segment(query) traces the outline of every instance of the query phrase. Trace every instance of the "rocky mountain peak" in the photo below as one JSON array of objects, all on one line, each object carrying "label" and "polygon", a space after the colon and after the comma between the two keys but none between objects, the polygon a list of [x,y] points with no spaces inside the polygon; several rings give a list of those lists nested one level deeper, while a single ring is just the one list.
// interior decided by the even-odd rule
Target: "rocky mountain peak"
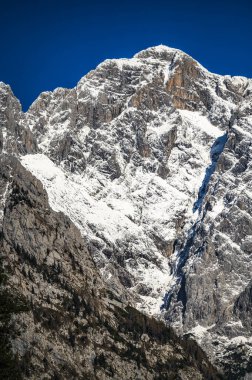
[{"label": "rocky mountain peak", "polygon": [[18,99],[14,95],[9,85],[7,85],[0,81],[0,149],[1,153],[5,153],[17,155],[21,154],[30,153],[35,153],[37,150],[37,144],[35,139],[30,129],[23,122],[24,116],[21,109],[21,105]]},{"label": "rocky mountain peak", "polygon": [[[57,260],[54,289],[49,295],[54,309],[58,303],[56,295],[62,291],[69,298],[78,293],[81,280],[82,255],[88,258],[87,267],[92,268],[88,290],[103,307],[96,315],[108,314],[114,320],[102,295],[108,291],[113,293],[113,312],[131,303],[137,320],[142,320],[143,313],[170,324],[181,334],[188,334],[202,345],[213,362],[230,378],[240,378],[251,369],[251,355],[249,321],[251,278],[250,254],[251,250],[251,114],[251,79],[218,75],[209,72],[187,54],[164,46],[158,46],[144,50],[130,59],[108,59],[82,78],[73,89],[59,88],[51,92],[43,92],[24,115],[8,86],[0,84],[1,120],[1,146],[3,157],[15,156],[19,166],[18,172],[33,174],[22,174],[22,181],[14,186],[11,197],[27,216],[28,225],[21,223],[20,237],[25,233],[28,247],[21,241],[28,258],[36,252],[41,256],[41,274],[33,274],[38,270],[34,264],[24,282],[33,295],[31,284],[41,303],[43,296],[39,289],[49,278],[46,273],[54,270],[43,267]],[[29,185],[34,183],[35,176],[48,195],[48,204],[37,206],[32,203]],[[7,188],[14,185],[2,186],[2,208],[9,208]],[[93,289],[92,277],[96,278],[101,299]],[[44,213],[41,229],[39,208],[52,210]],[[10,243],[23,259],[23,251],[14,246],[15,234]],[[64,263],[63,275],[57,268],[61,258]],[[51,227],[57,239],[47,239]],[[241,365],[237,366],[232,359],[239,355]],[[38,231],[32,229],[34,217]],[[67,307],[60,297],[60,307]],[[65,234],[70,244],[64,245]],[[39,243],[33,246],[34,235]],[[74,288],[69,289],[72,276]],[[241,353],[239,346],[240,339],[243,343]],[[11,214],[15,221],[19,214]],[[43,243],[50,250],[45,253]],[[74,304],[80,305],[75,295]],[[14,228],[8,227],[8,236]],[[129,322],[123,311],[123,320]],[[71,266],[71,275],[66,274]],[[58,226],[55,232],[53,222]],[[57,335],[60,342],[65,340]]]},{"label": "rocky mountain peak", "polygon": [[134,55],[134,58],[144,59],[148,58],[152,58],[162,60],[169,62],[171,62],[174,58],[177,55],[185,57],[189,57],[187,54],[182,51],[178,49],[172,48],[161,44],[161,45],[154,46],[146,49],[139,52]]}]

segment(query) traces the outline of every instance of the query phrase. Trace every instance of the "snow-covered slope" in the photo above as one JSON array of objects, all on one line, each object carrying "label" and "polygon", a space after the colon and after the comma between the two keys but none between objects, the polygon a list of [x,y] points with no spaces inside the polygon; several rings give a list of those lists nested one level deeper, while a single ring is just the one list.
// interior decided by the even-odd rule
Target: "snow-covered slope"
[{"label": "snow-covered slope", "polygon": [[[180,121],[178,125],[168,122],[155,128],[152,124],[149,128],[153,145],[158,144],[172,128],[176,128],[176,141],[179,146],[173,148],[166,164],[169,169],[169,173],[166,178],[162,178],[158,172],[158,163],[156,170],[136,166],[132,163],[123,163],[123,172],[121,176],[112,180],[97,168],[90,165],[84,173],[79,174],[66,172],[54,163],[45,155],[40,154],[23,156],[22,162],[35,176],[41,180],[47,190],[52,208],[58,211],[62,211],[69,216],[81,230],[88,242],[106,280],[116,289],[118,285],[116,279],[118,275],[113,264],[115,259],[122,268],[122,285],[128,285],[130,292],[142,296],[138,301],[139,308],[144,308],[150,313],[158,313],[162,304],[162,300],[171,280],[169,262],[173,245],[177,235],[180,223],[184,223],[192,218],[192,208],[204,176],[205,168],[210,162],[209,151],[216,137],[223,133],[216,127],[210,124],[205,117],[195,114],[190,111],[181,111],[181,118],[177,115]],[[185,147],[191,141],[190,152]],[[185,161],[190,153],[190,162]],[[113,122],[110,129],[113,131]],[[107,132],[109,138],[110,128]],[[180,165],[184,161],[186,165]],[[143,164],[147,163],[147,158]]]},{"label": "snow-covered slope", "polygon": [[[30,141],[36,140],[32,149],[18,150],[23,165],[41,180],[48,194],[51,207],[68,215],[79,228],[104,279],[121,299],[128,299],[141,310],[166,319],[183,332],[191,332],[208,347],[210,353],[214,353],[212,333],[209,346],[204,336],[218,327],[225,340],[228,335],[225,323],[239,323],[235,306],[240,296],[246,300],[250,278],[249,252],[251,252],[250,235],[250,169],[249,158],[251,135],[251,80],[243,77],[220,76],[209,72],[184,52],[164,46],[157,46],[140,52],[130,59],[107,60],[81,79],[75,88],[42,93],[25,115],[18,113],[19,126],[30,135],[25,147],[31,145]],[[235,213],[229,213],[228,198],[238,200],[238,193],[247,197],[243,218],[237,219]],[[232,259],[222,262],[213,254],[216,241],[223,255]],[[239,240],[233,239],[237,222],[242,224]],[[222,277],[218,292],[212,291],[216,284],[216,273]],[[210,250],[203,250],[205,239],[209,240]],[[228,221],[228,227],[218,227]]]},{"label": "snow-covered slope", "polygon": [[[214,92],[212,81],[222,82],[219,77],[212,76],[192,59],[180,51],[160,46],[140,53],[131,59],[105,61],[92,72],[82,78],[74,90],[57,89],[52,93],[43,93],[26,114],[27,122],[39,141],[39,147],[44,156],[25,156],[22,161],[44,184],[48,192],[51,206],[66,213],[81,229],[105,278],[113,288],[124,292],[125,287],[130,291],[125,294],[133,296],[139,307],[150,313],[158,313],[171,279],[169,264],[176,239],[190,228],[190,222],[193,217],[193,206],[205,174],[205,169],[211,163],[210,150],[215,140],[225,132],[226,125],[210,122],[203,104],[199,110],[177,110],[173,105],[172,91],[167,89],[175,74],[178,67],[188,61],[200,75],[209,78],[209,91]],[[229,118],[234,105],[227,100],[219,99],[225,117]],[[219,113],[211,109],[215,117]]]}]

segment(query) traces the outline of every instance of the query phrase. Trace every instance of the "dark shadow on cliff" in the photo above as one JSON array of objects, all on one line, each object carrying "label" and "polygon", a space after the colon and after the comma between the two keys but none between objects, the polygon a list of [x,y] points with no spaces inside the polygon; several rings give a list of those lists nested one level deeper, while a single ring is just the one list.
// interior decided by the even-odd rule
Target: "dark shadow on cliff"
[{"label": "dark shadow on cliff", "polygon": [[[164,297],[162,307],[161,305],[161,310],[168,310],[173,299],[176,292],[177,294],[176,302],[181,301],[183,307],[182,312],[185,313],[187,299],[186,290],[186,282],[184,273],[183,268],[188,259],[191,248],[193,246],[195,237],[199,227],[205,216],[205,211],[200,220],[196,221],[189,230],[187,238],[183,247],[179,249],[178,258],[171,269],[173,274],[176,276],[176,281],[173,287],[168,291]],[[204,199],[207,192],[209,183],[212,176],[216,169],[217,163],[221,154],[223,151],[228,138],[228,133],[226,132],[225,134],[216,139],[216,140],[212,146],[210,153],[211,161],[210,165],[207,167],[203,181],[198,193],[198,197],[193,206],[193,211],[195,214],[196,211],[201,212]]]},{"label": "dark shadow on cliff", "polygon": [[203,201],[207,191],[208,185],[212,175],[214,172],[216,168],[217,163],[221,153],[223,152],[228,136],[227,131],[226,133],[218,138],[217,138],[212,147],[210,152],[211,162],[209,166],[207,167],[203,181],[198,193],[198,197],[197,201],[195,201],[193,208],[193,212],[199,211],[200,213],[202,207]]}]

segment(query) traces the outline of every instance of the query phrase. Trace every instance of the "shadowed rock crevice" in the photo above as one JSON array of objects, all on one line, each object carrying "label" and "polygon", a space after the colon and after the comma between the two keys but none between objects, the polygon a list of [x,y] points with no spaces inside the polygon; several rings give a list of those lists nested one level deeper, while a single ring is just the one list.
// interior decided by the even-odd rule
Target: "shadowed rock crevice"
[{"label": "shadowed rock crevice", "polygon": [[194,203],[193,208],[193,212],[199,211],[198,212],[200,213],[202,209],[202,205],[204,200],[204,198],[207,192],[208,186],[212,176],[216,169],[216,166],[218,162],[218,160],[223,151],[225,147],[225,145],[228,139],[228,132],[226,132],[223,136],[219,137],[214,143],[212,147],[210,152],[211,162],[209,166],[207,167],[205,175],[201,186],[199,190],[198,197],[197,201]]}]

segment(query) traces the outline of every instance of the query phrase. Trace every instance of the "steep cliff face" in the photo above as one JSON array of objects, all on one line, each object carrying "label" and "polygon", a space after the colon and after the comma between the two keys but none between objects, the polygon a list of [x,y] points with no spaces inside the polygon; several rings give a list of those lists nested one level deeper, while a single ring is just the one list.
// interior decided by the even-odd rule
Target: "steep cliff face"
[{"label": "steep cliff face", "polygon": [[205,192],[191,238],[190,245],[186,247],[187,241],[182,248],[178,247],[178,257],[187,250],[187,260],[179,274],[180,280],[168,296],[169,300],[167,318],[185,331],[195,334],[204,346],[209,345],[208,351],[212,353],[215,361],[226,367],[229,378],[239,378],[251,370],[251,317],[250,313],[251,303],[251,257],[252,248],[251,244],[252,230],[251,207],[251,124],[251,82],[250,87],[244,92],[242,101],[238,107],[228,131],[227,140]]},{"label": "steep cliff face", "polygon": [[[50,210],[46,222],[45,236],[57,235],[56,243],[33,230],[34,218],[24,211],[23,228],[31,233],[21,245],[39,253],[33,269],[29,269],[38,284],[43,284],[47,296],[51,299],[49,280],[34,273],[46,263],[47,267],[55,261],[56,275],[47,268],[49,278],[65,278],[67,297],[78,299],[80,283],[87,281],[83,286],[98,293],[84,300],[91,308],[93,316],[108,314],[119,330],[122,322],[129,326],[124,305],[130,303],[140,311],[132,313],[143,321],[141,311],[172,324],[180,333],[193,335],[207,352],[212,361],[225,371],[228,378],[242,378],[251,372],[250,355],[250,337],[251,277],[250,273],[251,233],[251,103],[252,83],[249,78],[213,75],[182,51],[161,46],[141,51],[131,59],[107,60],[81,79],[74,89],[63,89],[42,93],[25,114],[20,111],[20,106],[8,86],[1,84],[0,90],[2,134],[1,139],[2,153],[17,156],[20,173],[31,172],[37,179],[41,194],[46,190],[49,203],[38,204],[35,209]],[[57,345],[71,357],[65,333],[60,330]],[[105,301],[107,288],[112,292],[120,311],[114,305],[112,314]],[[43,296],[29,277],[25,283],[34,288],[33,302]],[[2,208],[6,204],[8,192],[3,184]],[[64,285],[54,285],[53,290],[58,295]],[[160,345],[154,336],[148,348]],[[147,363],[139,377],[147,378]],[[18,239],[11,226],[12,244]],[[82,367],[93,371],[93,366],[85,362]],[[151,370],[152,376],[158,370],[155,363]],[[33,235],[37,237],[36,250],[33,246]],[[117,359],[120,363],[123,353],[119,350]],[[61,257],[67,238],[70,242]],[[76,350],[78,358],[81,354],[78,342]],[[61,261],[65,262],[64,270],[58,265]],[[62,224],[55,233],[55,224]],[[76,370],[71,358],[68,362]],[[125,376],[122,371],[115,376]],[[89,269],[87,274],[82,265]],[[55,370],[60,371],[57,363]]]},{"label": "steep cliff face", "polygon": [[218,379],[217,373],[196,343],[190,340],[180,340],[171,329],[166,327],[163,323],[147,317],[128,305],[121,303],[104,285],[79,231],[67,217],[50,209],[46,193],[41,183],[21,166],[16,158],[1,156],[0,179],[1,193],[5,200],[1,223],[0,327],[1,343],[0,376],[5,379],[107,379],[112,378],[143,379]]},{"label": "steep cliff face", "polygon": [[21,107],[20,103],[14,96],[10,87],[2,82],[0,82],[0,128],[1,126],[0,135],[0,152],[3,153],[19,154],[36,153],[37,151],[37,145],[36,140],[33,135],[30,129],[26,124],[22,125],[23,114],[21,112]]}]

